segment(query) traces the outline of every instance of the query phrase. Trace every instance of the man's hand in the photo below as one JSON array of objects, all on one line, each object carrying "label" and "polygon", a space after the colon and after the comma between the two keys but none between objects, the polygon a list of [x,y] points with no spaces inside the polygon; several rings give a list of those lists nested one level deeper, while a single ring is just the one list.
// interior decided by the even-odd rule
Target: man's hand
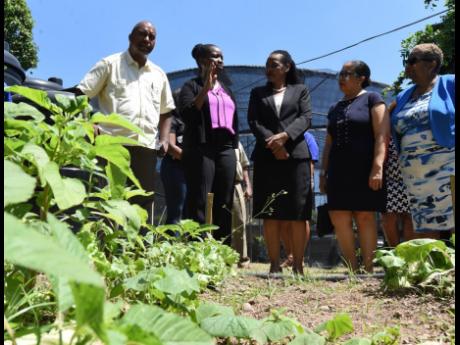
[{"label": "man's hand", "polygon": [[93,128],[94,136],[95,137],[101,134],[100,128],[97,124],[93,124]]},{"label": "man's hand", "polygon": [[246,200],[249,200],[253,195],[252,187],[249,183],[249,185],[247,185],[244,192],[244,196]]},{"label": "man's hand", "polygon": [[275,134],[266,139],[266,148],[267,148],[271,149],[274,153],[280,149],[284,147],[284,145],[289,138],[288,134],[285,132],[280,132],[282,133]]},{"label": "man's hand", "polygon": [[164,141],[160,141],[160,145],[158,150],[158,154],[160,157],[164,157],[168,150],[169,142],[165,140]]}]

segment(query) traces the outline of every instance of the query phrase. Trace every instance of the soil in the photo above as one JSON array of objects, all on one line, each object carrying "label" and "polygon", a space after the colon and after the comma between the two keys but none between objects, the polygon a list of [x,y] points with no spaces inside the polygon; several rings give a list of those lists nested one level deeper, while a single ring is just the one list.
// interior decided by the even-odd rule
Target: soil
[{"label": "soil", "polygon": [[[353,337],[365,337],[369,338],[388,327],[398,326],[400,331],[400,344],[455,344],[455,297],[442,298],[431,294],[412,291],[402,293],[386,292],[381,288],[382,278],[369,277],[364,279],[352,280],[329,281],[318,278],[325,275],[334,276],[346,274],[346,270],[332,271],[309,269],[308,277],[301,281],[289,277],[285,278],[272,279],[248,275],[248,270],[239,270],[238,276],[227,279],[217,291],[208,291],[200,298],[224,305],[232,306],[237,314],[261,319],[269,315],[271,309],[284,308],[287,316],[295,318],[306,328],[313,329],[321,323],[331,319],[338,313],[345,312],[350,315],[354,326],[354,333],[340,338],[337,343],[342,343]],[[259,272],[268,271],[268,265],[257,264]],[[251,264],[251,271],[255,264]]]}]

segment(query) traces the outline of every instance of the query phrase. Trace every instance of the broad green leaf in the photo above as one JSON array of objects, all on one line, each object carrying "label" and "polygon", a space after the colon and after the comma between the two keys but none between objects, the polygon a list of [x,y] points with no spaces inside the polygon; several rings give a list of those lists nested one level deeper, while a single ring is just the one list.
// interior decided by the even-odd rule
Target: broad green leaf
[{"label": "broad green leaf", "polygon": [[40,179],[42,188],[46,185],[46,181],[43,175],[43,169],[49,161],[48,153],[41,147],[37,145],[31,143],[27,143],[22,150],[21,154],[35,166],[36,166]]},{"label": "broad green leaf", "polygon": [[262,326],[262,330],[267,337],[269,341],[274,342],[282,339],[288,336],[292,335],[297,334],[297,329],[292,321],[286,320],[281,320],[276,322],[270,321],[265,321]]},{"label": "broad green leaf", "polygon": [[36,126],[32,121],[28,121],[15,119],[4,119],[4,128],[6,136],[22,136],[27,135],[28,139],[38,135],[39,130]]},{"label": "broad green leaf", "polygon": [[437,240],[425,238],[420,239],[416,239],[404,242],[400,244],[394,249],[395,255],[399,256],[408,262],[408,263],[425,260],[428,255],[429,255],[430,251],[436,248],[446,252],[446,246],[444,242]]},{"label": "broad green leaf", "polygon": [[133,231],[138,231],[142,224],[142,220],[137,208],[135,206],[124,200],[110,200],[101,204],[103,208],[113,216],[116,218],[112,218],[118,220],[118,224]]},{"label": "broad green leaf", "polygon": [[179,225],[187,232],[192,232],[201,226],[200,225],[200,224],[190,219],[180,220]]},{"label": "broad green leaf", "polygon": [[114,319],[118,318],[122,312],[123,303],[125,303],[121,300],[117,301],[119,302],[114,303],[107,301],[105,301],[104,308],[104,323],[108,325],[108,324],[112,323]]},{"label": "broad green leaf", "polygon": [[118,114],[113,113],[109,115],[105,115],[101,113],[96,113],[91,117],[90,122],[93,123],[98,123],[114,125],[122,127],[130,130],[136,133],[141,135],[142,133],[141,129],[127,120],[122,116]]},{"label": "broad green leaf", "polygon": [[125,187],[124,196],[127,200],[128,200],[133,197],[138,196],[152,196],[153,194],[153,192],[147,192],[144,190],[139,189],[129,190],[126,188]]},{"label": "broad green leaf", "polygon": [[157,280],[161,278],[161,274],[159,269],[151,269],[145,270],[140,272],[134,276],[126,279],[123,284],[126,289],[131,289],[137,291],[143,291],[147,290],[152,283]]},{"label": "broad green leaf", "polygon": [[158,307],[139,304],[131,307],[120,322],[124,325],[136,325],[145,331],[155,335],[160,339],[163,344],[168,345],[213,345],[214,341],[210,336],[189,319],[186,319],[175,314],[169,313]]},{"label": "broad green leaf", "polygon": [[36,180],[24,172],[21,167],[16,164],[4,159],[4,207],[8,205],[13,204],[20,203],[28,200],[32,197],[36,184]]},{"label": "broad green leaf", "polygon": [[73,178],[62,178],[57,164],[53,162],[49,162],[43,169],[43,175],[47,182],[50,186],[59,209],[64,210],[74,206],[80,205],[86,197],[86,192],[84,184],[80,180]]},{"label": "broad green leaf", "polygon": [[319,335],[315,333],[305,333],[297,336],[296,337],[293,341],[289,342],[288,345],[323,345],[326,343],[326,339],[322,336]]},{"label": "broad green leaf", "polygon": [[377,262],[381,264],[383,267],[387,269],[398,268],[398,269],[403,267],[406,265],[406,261],[403,259],[399,257],[393,256],[384,256],[377,259]]},{"label": "broad green leaf", "polygon": [[95,140],[95,144],[96,146],[115,145],[113,144],[122,145],[127,145],[140,146],[141,144],[137,141],[133,139],[127,137],[117,136],[102,134],[103,135],[98,135]]},{"label": "broad green leaf", "polygon": [[130,167],[130,155],[127,149],[120,145],[104,145],[100,146],[94,146],[95,154],[98,156],[117,166],[125,175],[129,177],[132,182],[140,189],[142,188],[138,180],[133,173]]},{"label": "broad green leaf", "polygon": [[121,330],[108,330],[107,333],[108,344],[113,345],[126,345],[127,343],[128,338],[127,337]]},{"label": "broad green leaf", "polygon": [[72,106],[72,98],[76,98],[73,96],[72,97],[60,94],[55,94],[55,98],[57,103],[66,111]]},{"label": "broad green leaf", "polygon": [[10,86],[4,89],[7,91],[19,94],[28,99],[32,101],[36,104],[42,107],[55,113],[62,113],[61,109],[56,105],[51,102],[48,96],[46,91],[15,85],[14,86]]},{"label": "broad green leaf", "polygon": [[[138,325],[126,325],[118,329],[127,337],[124,343],[120,343],[120,345],[131,344],[154,345],[163,345],[164,343],[155,335],[144,330]],[[110,345],[114,343],[110,342]]]},{"label": "broad green leaf", "polygon": [[109,183],[111,198],[114,199],[122,199],[125,194],[125,187],[127,176],[115,165],[109,162],[108,163],[105,168]]},{"label": "broad green leaf", "polygon": [[42,168],[50,161],[47,152],[41,147],[35,144],[31,143],[27,143],[24,147],[21,152],[24,156],[28,157],[28,160],[32,162],[37,168]]},{"label": "broad green leaf", "polygon": [[233,316],[235,315],[233,310],[231,307],[223,306],[215,304],[207,303],[201,303],[195,312],[197,322],[200,324],[202,320],[212,317],[217,316],[227,315],[228,316]]},{"label": "broad green leaf", "polygon": [[373,344],[371,340],[364,338],[354,338],[349,340],[342,344],[345,345],[371,345]]},{"label": "broad green leaf", "polygon": [[200,287],[198,281],[196,277],[192,277],[184,270],[178,270],[172,267],[165,267],[163,270],[165,277],[159,280],[154,283],[154,287],[163,292],[169,294],[173,295],[177,295],[186,292],[187,294],[191,294],[194,292],[200,292]]},{"label": "broad green leaf", "polygon": [[4,102],[4,116],[7,118],[13,118],[27,116],[33,118],[36,122],[44,121],[45,117],[38,109],[26,103],[21,102],[17,104],[12,102]]},{"label": "broad green leaf", "polygon": [[93,124],[92,124],[88,122],[82,122],[81,125],[89,139],[91,144],[94,144],[95,142],[94,133],[94,129]]},{"label": "broad green leaf", "polygon": [[81,327],[85,325],[89,325],[99,337],[102,341],[107,339],[104,324],[104,314],[105,292],[103,287],[72,282],[71,286],[76,306],[76,319],[78,327]]},{"label": "broad green leaf", "polygon": [[[69,253],[80,259],[84,262],[89,265],[89,258],[83,246],[77,238],[68,227],[68,225],[57,220],[54,215],[50,214],[48,216],[48,223],[50,226],[51,233],[59,245]],[[64,312],[74,304],[71,287],[68,279],[55,276],[51,278],[52,284],[58,298],[58,305],[60,311]]]},{"label": "broad green leaf", "polygon": [[53,238],[44,235],[31,228],[9,214],[4,213],[4,260],[39,272],[43,272],[51,276],[55,276],[67,278],[73,281],[103,287],[104,285],[103,281],[99,275],[89,267],[87,263],[80,258],[70,253],[59,244]]},{"label": "broad green leaf", "polygon": [[261,329],[262,325],[261,321],[254,319],[246,317],[240,316],[229,316],[225,315],[223,316],[217,316],[209,318],[202,320],[201,324],[201,328],[213,336],[222,337],[229,337],[234,336],[238,338],[244,338],[249,339],[254,331]]},{"label": "broad green leaf", "polygon": [[16,156],[17,152],[21,151],[23,146],[25,146],[26,142],[22,140],[15,138],[7,138],[9,137],[4,136],[4,158],[10,156]]},{"label": "broad green leaf", "polygon": [[345,313],[341,313],[336,315],[330,320],[319,325],[315,330],[315,332],[319,333],[326,329],[328,337],[334,340],[346,334],[350,333],[354,330],[352,322],[349,314]]},{"label": "broad green leaf", "polygon": [[389,327],[387,328],[383,331],[379,332],[372,337],[372,344],[378,345],[382,344],[383,345],[395,345],[399,344],[400,331],[398,326],[393,326],[395,327]]}]

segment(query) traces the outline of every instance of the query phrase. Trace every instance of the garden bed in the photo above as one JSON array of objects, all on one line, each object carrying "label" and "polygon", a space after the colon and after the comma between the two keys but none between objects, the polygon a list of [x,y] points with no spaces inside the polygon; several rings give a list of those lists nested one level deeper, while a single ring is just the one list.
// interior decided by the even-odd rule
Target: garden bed
[{"label": "garden bed", "polygon": [[226,280],[218,290],[207,292],[201,295],[201,299],[234,307],[236,313],[260,319],[269,315],[271,309],[284,308],[287,316],[294,318],[307,328],[313,329],[321,323],[331,319],[335,315],[342,312],[349,313],[354,326],[354,332],[341,338],[340,344],[346,339],[358,336],[370,338],[374,334],[388,327],[399,326],[401,344],[417,344],[431,342],[441,344],[455,343],[455,301],[454,297],[442,298],[429,294],[420,294],[415,291],[402,293],[392,293],[383,291],[380,287],[382,281],[378,278],[355,280],[348,279],[333,281],[317,278],[319,277],[343,275],[348,274],[344,268],[328,270],[313,268],[308,269],[307,279],[300,281],[292,278],[276,279],[266,279],[245,273],[268,272],[268,264],[252,264],[248,270],[240,270],[238,276]]}]

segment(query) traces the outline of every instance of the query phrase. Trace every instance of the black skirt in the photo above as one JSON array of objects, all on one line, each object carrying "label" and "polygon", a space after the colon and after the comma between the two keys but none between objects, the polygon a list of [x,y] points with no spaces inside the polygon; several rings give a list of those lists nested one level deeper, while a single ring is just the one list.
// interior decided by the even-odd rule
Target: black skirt
[{"label": "black skirt", "polygon": [[[368,211],[382,212],[385,210],[386,192],[385,188],[375,191],[369,187],[369,178],[373,162],[373,153],[371,150],[368,154],[358,155],[340,151],[338,152],[331,152],[329,159],[328,175],[327,180],[327,192],[328,206],[329,210]],[[385,179],[382,184],[385,185]]]},{"label": "black skirt", "polygon": [[254,168],[253,182],[254,188],[253,217],[261,219],[292,220],[307,220],[311,219],[312,206],[313,196],[310,182],[311,176],[309,160],[305,159],[304,160],[288,159],[289,160],[254,161]]}]

